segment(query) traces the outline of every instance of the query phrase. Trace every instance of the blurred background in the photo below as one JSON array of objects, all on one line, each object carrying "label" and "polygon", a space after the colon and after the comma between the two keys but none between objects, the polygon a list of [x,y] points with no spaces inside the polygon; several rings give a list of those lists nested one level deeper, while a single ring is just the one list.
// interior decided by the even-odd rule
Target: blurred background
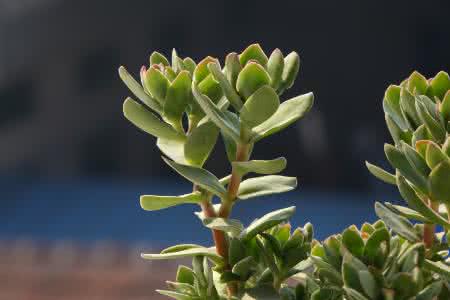
[{"label": "blurred background", "polygon": [[[297,216],[292,220],[295,226],[310,221],[316,224],[316,236],[321,239],[350,225],[375,220],[372,208],[374,200],[397,202],[399,198],[395,190],[371,177],[364,165],[364,159],[386,167],[382,143],[390,141],[384,122],[381,102],[386,87],[391,83],[398,83],[416,69],[429,78],[440,70],[449,71],[450,35],[450,1],[297,1],[268,3],[248,1],[125,1],[0,0],[0,299],[160,299],[152,290],[163,287],[163,280],[174,278],[175,263],[148,263],[140,260],[139,253],[153,251],[178,242],[210,243],[210,235],[192,215],[194,207],[186,206],[150,213],[141,210],[137,199],[142,194],[175,194],[190,191],[190,185],[164,165],[152,137],[138,130],[122,117],[122,102],[129,93],[117,76],[118,65],[125,65],[135,76],[154,50],[168,54],[174,46],[181,56],[190,56],[197,60],[209,54],[222,60],[227,52],[239,52],[256,41],[269,53],[278,46],[285,54],[295,49],[302,59],[299,78],[284,98],[309,91],[315,92],[315,108],[295,126],[258,144],[253,157],[263,159],[281,154],[287,157],[289,165],[285,173],[299,178],[299,190],[278,197],[251,201],[236,207],[234,215],[248,222],[272,209],[298,205]],[[221,142],[217,145],[218,152],[206,166],[221,176],[228,173]]]}]

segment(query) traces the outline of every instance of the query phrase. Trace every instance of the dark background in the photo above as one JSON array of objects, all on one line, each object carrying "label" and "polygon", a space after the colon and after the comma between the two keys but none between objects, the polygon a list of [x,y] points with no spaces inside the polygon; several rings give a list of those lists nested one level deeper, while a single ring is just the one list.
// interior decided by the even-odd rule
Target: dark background
[{"label": "dark background", "polygon": [[[253,157],[267,160],[281,154],[287,157],[289,165],[285,173],[299,177],[300,191],[276,199],[288,198],[287,202],[260,200],[246,204],[235,213],[250,219],[271,209],[294,203],[299,207],[298,224],[310,219],[325,223],[318,230],[320,237],[366,218],[374,218],[371,208],[373,200],[399,201],[395,191],[371,177],[364,165],[364,159],[385,166],[382,143],[390,141],[385,126],[381,103],[385,89],[391,83],[398,83],[416,69],[429,78],[440,70],[449,70],[450,36],[450,1],[257,1],[67,1],[57,0],[13,1],[1,0],[0,5],[0,194],[1,236],[9,239],[24,236],[39,239],[80,239],[147,240],[157,243],[169,243],[193,235],[202,242],[209,236],[197,223],[189,224],[191,208],[185,207],[151,214],[141,211],[138,206],[138,195],[146,193],[188,192],[190,186],[163,164],[153,138],[136,129],[122,117],[122,101],[129,93],[117,76],[118,65],[124,65],[136,76],[142,64],[147,64],[150,51],[158,50],[168,55],[174,46],[182,56],[190,56],[197,60],[209,54],[222,60],[229,51],[241,51],[250,44],[258,41],[269,54],[276,46],[286,53],[295,50],[300,54],[302,61],[300,73],[295,85],[285,98],[313,90],[316,101],[314,109],[295,126],[258,144]],[[228,173],[221,143],[217,143],[219,151],[206,166],[220,175]],[[173,231],[166,221],[172,218],[188,225]]]}]

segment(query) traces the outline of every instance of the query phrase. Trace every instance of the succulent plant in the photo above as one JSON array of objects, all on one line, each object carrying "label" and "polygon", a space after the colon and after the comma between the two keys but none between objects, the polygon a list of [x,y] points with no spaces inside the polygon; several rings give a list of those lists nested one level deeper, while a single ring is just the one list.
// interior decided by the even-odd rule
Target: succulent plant
[{"label": "succulent plant", "polygon": [[[139,200],[143,209],[153,211],[183,204],[198,204],[202,210],[196,213],[204,227],[212,231],[214,245],[208,247],[192,244],[175,245],[155,254],[142,254],[142,258],[153,260],[192,257],[192,268],[180,265],[175,281],[168,281],[168,290],[157,290],[161,294],[179,300],[224,299],[348,300],[441,300],[450,298],[450,266],[447,261],[449,244],[450,170],[450,80],[448,74],[442,71],[428,81],[416,71],[398,86],[392,85],[387,89],[383,103],[387,125],[395,145],[385,145],[385,152],[388,160],[395,170],[395,175],[367,162],[370,172],[385,182],[396,185],[409,207],[377,202],[374,209],[381,219],[373,224],[365,223],[359,230],[355,225],[320,242],[313,239],[313,227],[309,223],[292,231],[288,222],[296,210],[294,206],[273,211],[254,221],[246,227],[238,220],[230,218],[234,205],[251,198],[290,191],[297,186],[297,178],[276,175],[285,169],[287,163],[284,156],[268,160],[250,160],[253,149],[258,141],[282,130],[303,117],[313,104],[313,93],[298,96],[282,102],[280,98],[293,84],[301,63],[295,51],[285,57],[278,48],[268,57],[258,44],[252,44],[239,54],[233,52],[226,56],[223,68],[218,59],[207,56],[197,64],[190,57],[182,58],[173,50],[171,62],[157,51],[151,54],[149,67],[142,67],[139,84],[123,67],[119,68],[120,77],[138,100],[127,98],[124,103],[124,114],[134,125],[157,138],[156,144],[163,154],[162,159],[177,173],[192,183],[193,190],[178,196],[143,195]],[[232,173],[220,179],[204,167],[220,135],[224,143]],[[436,234],[437,224],[444,229]],[[249,177],[252,173],[260,176]]]},{"label": "succulent plant", "polygon": [[[296,178],[276,175],[286,167],[286,159],[281,157],[270,160],[250,160],[251,153],[256,142],[283,129],[301,118],[313,104],[313,93],[302,95],[280,103],[280,95],[292,85],[299,70],[300,58],[294,51],[285,57],[278,48],[268,57],[257,43],[246,48],[241,54],[231,53],[226,56],[224,67],[220,66],[219,60],[208,56],[197,64],[190,58],[181,58],[173,50],[171,64],[161,53],[155,52],[150,56],[150,67],[141,68],[141,85],[123,67],[119,68],[120,77],[139,100],[127,98],[124,103],[124,114],[134,125],[157,138],[157,145],[164,155],[163,160],[176,172],[193,183],[193,191],[180,196],[143,195],[140,200],[143,209],[151,211],[182,204],[198,204],[203,210],[198,214],[204,225],[212,230],[215,246],[208,248],[195,245],[177,245],[158,254],[142,254],[145,259],[166,259],[184,257],[207,257],[214,265],[214,271],[218,276],[217,284],[226,283],[228,297],[234,297],[252,286],[251,281],[263,274],[273,287],[278,288],[298,262],[307,257],[311,239],[299,229],[291,236],[285,229],[281,230],[285,235],[277,235],[279,231],[273,227],[286,220],[293,214],[293,208],[273,212],[256,221],[245,229],[240,222],[229,218],[233,205],[237,202],[260,196],[289,191],[297,186]],[[216,143],[219,132],[223,138],[229,162],[232,170],[231,174],[220,179],[203,167]],[[196,288],[183,296],[176,296],[187,282],[180,285],[169,284],[175,292],[162,292],[177,299],[203,299],[206,295],[201,287],[210,288],[198,283]],[[264,175],[243,180],[249,173]],[[220,204],[213,205],[216,197],[220,199]],[[216,288],[220,297],[223,289]]]}]

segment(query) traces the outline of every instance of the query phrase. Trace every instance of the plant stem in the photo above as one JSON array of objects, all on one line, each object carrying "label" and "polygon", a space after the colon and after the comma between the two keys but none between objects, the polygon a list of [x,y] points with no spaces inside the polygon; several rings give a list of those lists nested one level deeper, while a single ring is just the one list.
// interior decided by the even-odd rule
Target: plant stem
[{"label": "plant stem", "polygon": [[[425,247],[429,249],[433,246],[435,237],[435,225],[433,224],[424,224],[423,239],[423,241],[425,245]],[[435,202],[430,199],[429,199],[425,202],[428,202],[428,206],[435,211],[439,210],[438,209],[438,203]]]}]

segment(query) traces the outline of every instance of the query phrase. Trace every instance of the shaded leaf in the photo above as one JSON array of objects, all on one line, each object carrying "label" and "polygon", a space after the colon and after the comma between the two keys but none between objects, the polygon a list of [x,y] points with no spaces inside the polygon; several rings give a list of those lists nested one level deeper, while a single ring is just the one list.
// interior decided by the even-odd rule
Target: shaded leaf
[{"label": "shaded leaf", "polygon": [[375,204],[375,212],[386,224],[388,226],[394,231],[401,236],[410,241],[415,242],[420,241],[420,238],[416,232],[413,226],[407,219],[403,217],[398,215],[385,207],[381,203],[377,202]]},{"label": "shaded leaf", "polygon": [[184,148],[184,155],[186,160],[190,165],[202,167],[205,162],[208,158],[216,143],[219,131],[215,124],[211,122],[207,122],[200,125],[193,129],[191,133],[188,134],[186,142]]},{"label": "shaded leaf", "polygon": [[373,175],[379,179],[387,183],[395,185],[396,183],[395,175],[392,174],[386,171],[381,168],[370,163],[366,161],[365,163],[367,168],[370,172]]},{"label": "shaded leaf", "polygon": [[277,110],[280,104],[280,102],[277,94],[273,88],[267,85],[261,87],[249,97],[240,111],[240,119],[248,126],[252,128],[262,123],[271,117]]}]

